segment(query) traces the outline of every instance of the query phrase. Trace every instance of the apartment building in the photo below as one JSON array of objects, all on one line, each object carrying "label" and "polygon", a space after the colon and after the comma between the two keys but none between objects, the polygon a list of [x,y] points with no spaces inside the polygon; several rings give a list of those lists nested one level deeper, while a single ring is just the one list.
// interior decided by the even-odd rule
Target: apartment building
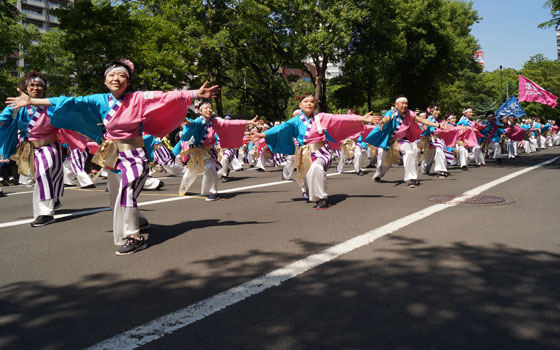
[{"label": "apartment building", "polygon": [[23,24],[26,26],[33,25],[38,28],[39,32],[44,33],[55,28],[59,25],[59,18],[50,11],[56,9],[62,6],[65,6],[74,2],[74,0],[18,0],[16,5],[18,10],[22,13],[24,17]]}]

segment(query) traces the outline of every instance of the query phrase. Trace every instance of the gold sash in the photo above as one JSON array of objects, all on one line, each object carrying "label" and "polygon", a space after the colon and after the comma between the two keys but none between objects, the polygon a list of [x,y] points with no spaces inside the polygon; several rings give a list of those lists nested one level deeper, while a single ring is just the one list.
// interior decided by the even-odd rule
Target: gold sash
[{"label": "gold sash", "polygon": [[323,142],[319,142],[315,143],[297,147],[294,160],[295,168],[297,167],[296,180],[300,186],[303,186],[303,181],[312,163],[311,153],[312,153],[324,147]]},{"label": "gold sash", "polygon": [[181,151],[180,155],[183,157],[190,155],[190,158],[188,162],[188,170],[193,171],[196,167],[199,173],[203,173],[205,168],[205,162],[211,157],[208,151],[213,148],[213,145],[209,145],[204,147],[196,147]]},{"label": "gold sash", "polygon": [[104,139],[101,144],[98,150],[92,158],[92,162],[98,165],[103,168],[109,168],[114,169],[116,166],[119,151],[124,151],[131,150],[144,147],[143,137],[136,137],[138,138],[119,140],[110,140]]},{"label": "gold sash", "polygon": [[400,156],[399,145],[398,140],[394,139],[390,139],[390,148],[386,151],[387,155],[384,162],[383,161],[383,166],[387,167],[393,165],[393,164],[398,165],[400,161]]},{"label": "gold sash", "polygon": [[58,141],[57,135],[50,138],[42,140],[24,141],[19,144],[14,155],[10,159],[16,161],[18,168],[18,173],[25,176],[30,176],[34,179],[36,175],[36,171],[34,158],[34,149],[48,145]]},{"label": "gold sash", "polygon": [[355,142],[353,139],[346,139],[341,145],[340,147],[341,149],[344,153],[346,157],[346,159],[352,159],[354,158],[354,154]]}]

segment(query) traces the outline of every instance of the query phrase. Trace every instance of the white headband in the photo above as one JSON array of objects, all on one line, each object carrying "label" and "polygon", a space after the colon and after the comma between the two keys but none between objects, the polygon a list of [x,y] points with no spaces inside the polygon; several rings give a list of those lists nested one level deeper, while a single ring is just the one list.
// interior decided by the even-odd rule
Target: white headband
[{"label": "white headband", "polygon": [[125,66],[115,64],[111,66],[105,70],[104,76],[106,76],[109,72],[114,71],[124,72],[126,74],[127,78],[130,78],[128,70],[124,67]]},{"label": "white headband", "polygon": [[42,83],[44,87],[46,87],[46,83],[45,80],[40,77],[35,77],[28,79],[26,82],[26,86],[27,86],[32,82],[38,82]]},{"label": "white headband", "polygon": [[408,102],[407,98],[405,97],[400,97],[396,99],[395,103],[404,102]]}]

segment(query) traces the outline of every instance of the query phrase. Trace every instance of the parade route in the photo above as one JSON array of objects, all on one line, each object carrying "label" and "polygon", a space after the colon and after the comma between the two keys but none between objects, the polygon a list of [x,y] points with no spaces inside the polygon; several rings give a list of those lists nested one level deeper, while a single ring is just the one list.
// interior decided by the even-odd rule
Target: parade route
[{"label": "parade route", "polygon": [[[448,180],[422,175],[420,188],[411,189],[400,182],[402,167],[393,168],[382,183],[374,183],[369,176],[357,177],[349,172],[328,178],[333,207],[319,212],[303,201],[294,181],[277,181],[280,171],[233,173],[230,182],[220,185],[219,192],[225,200],[211,203],[184,200],[190,197],[168,197],[176,191],[179,178],[168,178],[160,199],[140,196],[140,206],[151,223],[147,250],[125,257],[114,256],[106,192],[67,191],[57,223],[40,229],[24,225],[29,209],[30,195],[3,198],[0,236],[2,273],[0,299],[3,304],[1,347],[8,349],[136,349],[186,348],[203,349],[242,348],[246,349],[367,348],[376,343],[380,348],[413,348],[416,343],[453,348],[536,348],[552,348],[558,345],[555,301],[559,285],[550,275],[560,261],[560,252],[554,204],[558,202],[560,192],[555,184],[560,167],[556,148],[538,154],[463,172],[454,168]],[[460,203],[484,192],[514,199],[513,204],[497,206],[468,206]],[[427,198],[435,194],[457,194],[456,198],[444,204],[428,204]],[[396,336],[405,331],[408,337]]]}]

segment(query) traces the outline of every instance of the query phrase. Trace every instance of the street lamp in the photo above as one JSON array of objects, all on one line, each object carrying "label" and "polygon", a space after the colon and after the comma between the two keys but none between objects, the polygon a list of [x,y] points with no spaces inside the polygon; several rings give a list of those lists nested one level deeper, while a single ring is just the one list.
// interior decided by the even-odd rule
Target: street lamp
[{"label": "street lamp", "polygon": [[500,70],[500,103],[504,102],[503,101],[503,81],[502,77],[503,73],[503,68],[501,64],[499,68]]}]

